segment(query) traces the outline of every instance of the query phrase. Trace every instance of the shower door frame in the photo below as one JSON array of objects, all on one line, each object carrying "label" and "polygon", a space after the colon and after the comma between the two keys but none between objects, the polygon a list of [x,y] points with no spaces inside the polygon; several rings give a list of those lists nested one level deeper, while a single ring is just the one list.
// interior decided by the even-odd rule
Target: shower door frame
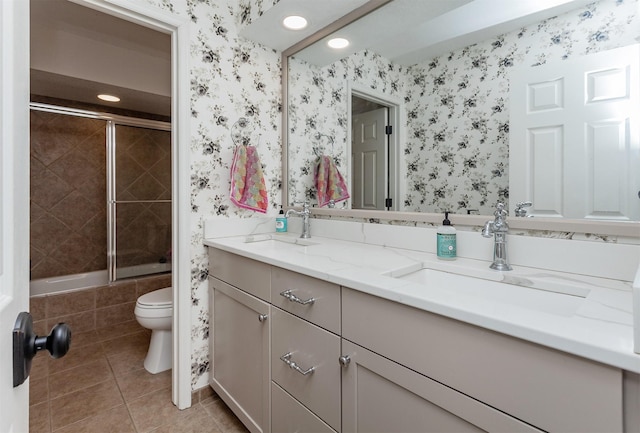
[{"label": "shower door frame", "polygon": [[189,150],[190,134],[190,44],[191,24],[188,18],[164,11],[153,5],[130,0],[69,0],[83,6],[171,35],[171,101],[172,135],[171,139],[172,159],[172,242],[174,254],[172,264],[173,309],[174,313],[172,326],[173,338],[172,401],[180,409],[185,409],[191,406],[191,303],[190,248],[191,230],[189,218],[190,212],[190,162]]},{"label": "shower door frame", "polygon": [[125,126],[142,128],[165,131],[171,131],[171,124],[166,122],[155,121],[117,116],[106,115],[106,117],[100,117],[100,119],[107,120],[106,131],[107,153],[107,237],[108,241],[107,250],[107,266],[109,281],[112,282],[117,280],[117,228],[116,209],[118,204],[149,203],[172,203],[172,200],[118,200],[116,190],[116,174],[117,170],[116,161],[116,153],[117,145],[116,132],[117,126]]},{"label": "shower door frame", "polygon": [[172,199],[168,200],[139,200],[135,201],[127,200],[117,200],[116,191],[116,150],[117,146],[116,133],[117,126],[133,127],[164,131],[171,131],[171,122],[150,120],[101,112],[78,109],[43,103],[30,103],[30,109],[49,113],[100,120],[105,121],[106,149],[106,167],[107,177],[106,182],[107,210],[106,214],[107,226],[107,270],[109,282],[117,281],[117,240],[116,209],[118,204],[145,203],[172,203]]}]

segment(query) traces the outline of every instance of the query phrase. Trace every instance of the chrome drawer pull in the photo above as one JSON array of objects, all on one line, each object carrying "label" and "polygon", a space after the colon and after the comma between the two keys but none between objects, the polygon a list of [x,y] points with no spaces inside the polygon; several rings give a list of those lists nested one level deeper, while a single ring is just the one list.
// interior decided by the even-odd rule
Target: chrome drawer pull
[{"label": "chrome drawer pull", "polygon": [[304,370],[298,365],[293,361],[291,360],[292,354],[291,352],[290,352],[283,355],[279,358],[284,362],[292,369],[298,372],[303,375],[307,375],[313,373],[315,369],[315,367],[311,367],[306,370]]},{"label": "chrome drawer pull", "polygon": [[315,298],[310,298],[306,300],[303,300],[292,293],[292,290],[287,290],[282,292],[281,291],[280,295],[286,298],[291,302],[295,302],[300,304],[303,305],[310,305],[314,303],[315,302]]},{"label": "chrome drawer pull", "polygon": [[258,320],[261,322],[263,322],[267,320],[268,316],[269,315],[263,314],[259,314],[258,316]]}]

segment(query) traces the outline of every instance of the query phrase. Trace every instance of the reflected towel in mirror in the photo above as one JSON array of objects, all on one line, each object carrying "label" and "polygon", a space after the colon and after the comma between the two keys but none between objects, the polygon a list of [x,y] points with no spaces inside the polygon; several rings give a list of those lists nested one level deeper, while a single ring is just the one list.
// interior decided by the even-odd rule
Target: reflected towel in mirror
[{"label": "reflected towel in mirror", "polygon": [[332,159],[328,156],[322,154],[319,158],[315,168],[314,176],[317,192],[318,204],[320,208],[332,201],[336,203],[350,198],[346,184],[343,177]]},{"label": "reflected towel in mirror", "polygon": [[231,181],[230,198],[233,203],[242,208],[248,209],[263,213],[266,213],[268,204],[268,197],[261,164],[257,150],[254,146],[246,145],[240,145],[236,147],[231,168]]}]

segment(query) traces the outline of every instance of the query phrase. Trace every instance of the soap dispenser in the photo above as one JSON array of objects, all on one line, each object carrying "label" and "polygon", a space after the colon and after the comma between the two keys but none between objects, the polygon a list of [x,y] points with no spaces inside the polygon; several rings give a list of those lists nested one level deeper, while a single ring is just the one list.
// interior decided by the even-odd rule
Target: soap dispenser
[{"label": "soap dispenser", "polygon": [[276,218],[276,232],[287,232],[287,218],[283,211],[282,206],[277,217]]},{"label": "soap dispenser", "polygon": [[449,212],[445,212],[445,218],[442,223],[442,225],[437,228],[437,258],[445,260],[451,260],[455,259],[457,255],[456,246],[456,229],[452,226],[448,216]]}]

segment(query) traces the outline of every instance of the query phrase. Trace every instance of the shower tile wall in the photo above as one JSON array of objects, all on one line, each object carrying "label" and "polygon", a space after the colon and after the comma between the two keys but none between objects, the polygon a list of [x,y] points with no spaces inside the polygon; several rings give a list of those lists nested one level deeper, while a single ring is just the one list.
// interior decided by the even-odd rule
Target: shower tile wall
[{"label": "shower tile wall", "polygon": [[[31,116],[31,279],[38,279],[107,269],[106,121],[38,111],[33,110]],[[117,148],[116,165],[117,180],[116,187],[118,200],[171,200],[171,173],[170,132],[118,125],[116,129]],[[117,265],[121,267],[170,260],[171,232],[171,203],[125,203],[117,207]]]},{"label": "shower tile wall", "polygon": [[31,195],[30,251],[32,279],[79,273],[106,269],[106,247],[107,243],[106,218],[106,190],[105,121],[35,111],[31,111],[31,155],[30,159],[31,181],[30,191]]},{"label": "shower tile wall", "polygon": [[171,236],[171,203],[154,203],[153,200],[171,200],[171,132],[125,126],[116,126],[116,200],[121,201],[149,201],[145,203],[128,203],[118,204],[116,217],[117,225],[117,266],[124,267],[170,260]]}]

